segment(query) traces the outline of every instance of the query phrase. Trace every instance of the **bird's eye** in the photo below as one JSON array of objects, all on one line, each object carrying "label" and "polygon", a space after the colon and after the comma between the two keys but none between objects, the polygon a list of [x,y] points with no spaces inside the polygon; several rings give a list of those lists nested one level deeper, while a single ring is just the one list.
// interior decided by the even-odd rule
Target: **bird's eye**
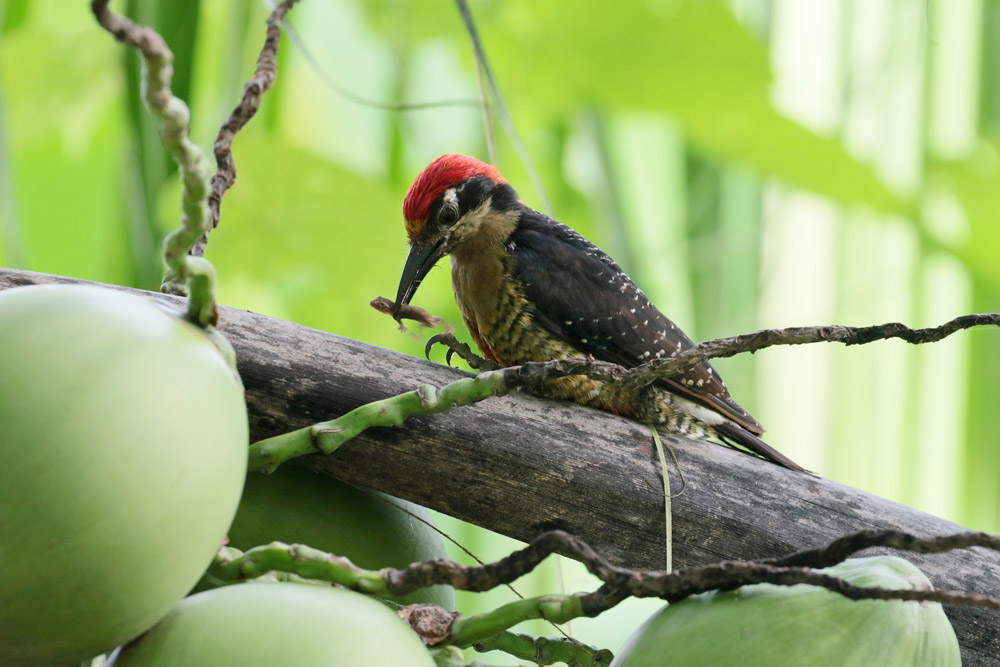
[{"label": "bird's eye", "polygon": [[458,215],[458,210],[451,206],[445,205],[441,209],[438,215],[438,222],[442,227],[449,228],[457,221]]}]

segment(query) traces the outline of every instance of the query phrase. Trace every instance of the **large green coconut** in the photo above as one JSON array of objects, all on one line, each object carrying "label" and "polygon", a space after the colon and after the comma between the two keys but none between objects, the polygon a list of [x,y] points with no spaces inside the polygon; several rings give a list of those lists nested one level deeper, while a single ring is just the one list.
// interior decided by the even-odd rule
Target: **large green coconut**
[{"label": "large green coconut", "polygon": [[434,661],[416,633],[384,605],[364,595],[347,590],[288,583],[245,583],[203,592],[185,599],[152,630],[124,648],[109,667],[245,667],[253,665],[268,666],[329,667],[434,667]]},{"label": "large green coconut", "polygon": [[[692,597],[663,608],[635,632],[613,662],[611,667],[725,667],[729,666],[752,667],[945,667],[961,665],[958,643],[953,630],[939,603],[869,600],[856,602],[822,588],[805,585],[786,587],[760,583],[724,593],[711,593]],[[851,559],[822,571],[860,586],[899,589],[931,589],[930,583],[919,569],[901,558],[883,556]]]},{"label": "large green coconut", "polygon": [[109,289],[79,286],[31,286],[0,292],[0,665],[67,665],[103,653],[145,631],[166,614],[197,582],[223,540],[238,503],[246,469],[248,430],[241,382],[211,341],[198,329],[146,299]]}]

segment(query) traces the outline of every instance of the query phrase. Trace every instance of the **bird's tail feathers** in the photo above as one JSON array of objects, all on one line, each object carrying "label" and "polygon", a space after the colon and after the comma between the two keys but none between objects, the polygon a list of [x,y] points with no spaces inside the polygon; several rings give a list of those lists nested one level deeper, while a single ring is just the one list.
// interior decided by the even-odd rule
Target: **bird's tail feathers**
[{"label": "bird's tail feathers", "polygon": [[712,426],[719,438],[728,444],[741,447],[765,459],[792,470],[814,474],[796,463],[769,445],[758,437],[734,423],[725,422]]}]

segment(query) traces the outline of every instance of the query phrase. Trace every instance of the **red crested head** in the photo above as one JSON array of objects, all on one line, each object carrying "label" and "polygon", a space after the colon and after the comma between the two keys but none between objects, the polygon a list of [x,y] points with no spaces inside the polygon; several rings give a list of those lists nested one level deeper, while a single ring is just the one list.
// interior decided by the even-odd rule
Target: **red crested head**
[{"label": "red crested head", "polygon": [[446,154],[436,159],[421,172],[410,188],[404,200],[403,208],[407,229],[412,235],[420,225],[416,224],[426,220],[431,204],[448,189],[467,179],[479,176],[485,176],[498,183],[505,182],[495,167],[472,157],[458,154]]}]

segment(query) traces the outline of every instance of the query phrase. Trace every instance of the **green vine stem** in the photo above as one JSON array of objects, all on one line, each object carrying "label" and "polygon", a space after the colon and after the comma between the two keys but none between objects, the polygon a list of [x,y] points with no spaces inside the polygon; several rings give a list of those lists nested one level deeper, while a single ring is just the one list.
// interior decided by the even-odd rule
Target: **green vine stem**
[{"label": "green vine stem", "polygon": [[[1000,536],[983,533],[963,533],[925,538],[893,530],[869,530],[844,536],[824,547],[798,552],[781,558],[758,561],[731,561],[667,572],[631,570],[610,563],[577,537],[563,531],[547,531],[523,548],[494,563],[467,567],[441,558],[409,564],[405,569],[366,570],[355,565],[348,559],[305,546],[277,542],[244,552],[222,547],[199,586],[212,587],[257,578],[269,573],[288,573],[316,582],[326,582],[380,597],[406,594],[438,583],[469,591],[485,591],[518,579],[555,552],[580,560],[604,584],[593,592],[544,596],[516,601],[484,613],[466,616],[429,604],[408,605],[397,612],[429,646],[488,647],[499,641],[514,651],[528,651],[523,641],[512,637],[495,637],[524,620],[541,619],[560,624],[578,617],[595,617],[630,597],[657,597],[672,603],[711,590],[730,590],[749,584],[767,583],[785,586],[804,584],[819,586],[853,600],[905,600],[1000,609],[1000,600],[973,593],[930,589],[889,589],[861,587],[811,567],[831,565],[863,550],[879,546],[920,553],[935,553],[976,546],[1000,551]],[[454,651],[438,656],[449,665]],[[601,651],[594,651],[594,665],[601,665]],[[576,644],[579,651],[591,650],[583,644]]]},{"label": "green vine stem", "polygon": [[205,258],[188,256],[188,251],[211,226],[208,205],[210,167],[201,150],[189,138],[190,112],[186,104],[172,94],[170,89],[173,55],[163,38],[151,28],[139,25],[110,11],[107,6],[109,0],[92,0],[91,9],[98,22],[119,41],[139,51],[143,56],[143,95],[148,108],[160,120],[159,134],[164,148],[178,165],[183,183],[182,204],[182,226],[164,239],[164,257],[169,269],[160,290],[164,292],[189,295],[186,318],[203,328],[216,325],[217,319],[215,292],[215,269]]},{"label": "green vine stem", "polygon": [[329,454],[371,426],[399,426],[410,416],[434,414],[509,392],[509,386],[501,371],[482,373],[473,378],[463,378],[438,389],[431,385],[423,385],[413,391],[363,405],[334,420],[324,422],[256,442],[250,448],[249,470],[254,471],[271,472],[288,459],[306,454],[319,453]]},{"label": "green vine stem", "polygon": [[444,646],[446,647],[432,648],[430,651],[435,663],[436,667],[500,667],[477,660],[466,662],[463,651],[453,646]]},{"label": "green vine stem", "polygon": [[487,612],[465,616],[459,616],[453,622],[448,643],[463,648],[474,645],[502,632],[515,625],[526,620],[540,619],[559,624],[588,615],[583,609],[581,596],[572,594],[541,596],[514,601]]},{"label": "green vine stem", "polygon": [[304,545],[292,545],[276,542],[271,544],[253,548],[244,553],[229,547],[224,547],[219,551],[203,578],[210,588],[255,578],[274,572],[292,573],[299,577],[338,584],[356,591],[383,597],[392,595],[380,571],[361,568],[355,565],[347,558],[338,556]]},{"label": "green vine stem", "polygon": [[[1000,536],[983,533],[965,533],[925,538],[894,530],[868,530],[844,536],[825,547],[798,552],[781,558],[756,561],[730,561],[667,572],[632,570],[611,564],[580,539],[563,531],[545,531],[525,547],[492,564],[465,567],[444,558],[416,562],[403,569],[366,570],[352,563],[349,559],[303,545],[292,545],[276,542],[243,552],[225,547],[218,552],[206,575],[219,585],[253,579],[270,572],[285,572],[309,579],[325,581],[379,597],[405,595],[430,586],[442,584],[478,593],[512,582],[529,572],[554,552],[579,560],[604,584],[594,592],[540,598],[534,601],[520,601],[504,609],[527,613],[521,620],[543,617],[558,623],[572,620],[568,614],[595,617],[629,597],[658,597],[671,603],[699,593],[758,583],[782,585],[810,584],[823,587],[851,599],[873,599],[927,601],[1000,610],[1000,600],[976,594],[941,590],[894,590],[860,587],[809,567],[827,567],[867,548],[884,547],[919,553],[937,553],[976,546],[1000,551]],[[465,629],[465,638],[478,633]]]},{"label": "green vine stem", "polygon": [[[303,577],[295,573],[288,568],[282,568],[265,571],[260,571],[258,575],[249,574],[235,577],[223,569],[223,576],[218,576],[210,569],[204,573],[201,579],[191,591],[194,593],[244,582],[251,579],[255,582],[281,582],[328,586],[327,582],[320,579]],[[216,554],[213,564],[226,562],[242,557],[245,553],[235,548],[223,545]],[[254,569],[250,566],[247,571],[251,573]]]},{"label": "green vine stem", "polygon": [[463,652],[456,647],[450,646],[446,646],[441,648],[431,649],[431,654],[435,662],[436,667],[467,667]]},{"label": "green vine stem", "polygon": [[[508,628],[523,621],[542,618],[559,624],[584,615],[580,595],[550,595],[520,600],[500,607],[492,611],[465,617],[458,616],[450,626],[448,645],[462,648],[474,645],[481,652],[500,650],[525,659],[545,659],[539,665],[565,662],[574,667],[603,667],[609,664],[612,657],[609,651],[596,649],[575,641],[559,638],[538,638],[506,632]],[[393,594],[387,579],[387,570],[367,570],[353,564],[349,559],[324,552],[305,545],[290,545],[277,542],[251,549],[244,553],[230,547],[222,547],[198,586],[198,591],[262,577],[279,575],[276,580],[330,582],[370,595],[388,596]],[[435,657],[439,664],[455,664],[455,656],[447,652]]]},{"label": "green vine stem", "polygon": [[561,662],[571,667],[608,667],[613,659],[611,651],[590,646],[574,640],[561,637],[534,637],[530,635],[505,631],[477,642],[473,646],[476,651],[483,652],[499,650],[521,659],[533,662],[541,667]]},{"label": "green vine stem", "polygon": [[[199,585],[199,589],[211,588],[279,573],[309,580],[329,582],[363,593],[383,597],[395,594],[389,581],[390,569],[369,570],[356,566],[349,559],[303,545],[292,545],[276,542],[271,544],[253,548],[244,553],[229,547],[221,548]],[[524,620],[541,619],[562,623],[585,615],[581,595],[549,595],[515,601],[488,612],[467,616],[457,616],[449,627],[447,644],[463,648],[484,642],[498,649],[511,652],[520,657],[527,651],[526,641],[533,639],[514,635],[508,638],[492,638]],[[568,657],[593,649],[575,642],[553,639],[538,645],[545,648],[544,654],[554,656],[550,662],[562,661],[569,662]],[[606,662],[578,662],[582,667],[601,666]],[[452,614],[439,609],[451,621]],[[432,569],[437,563],[430,561],[426,565]]]}]

